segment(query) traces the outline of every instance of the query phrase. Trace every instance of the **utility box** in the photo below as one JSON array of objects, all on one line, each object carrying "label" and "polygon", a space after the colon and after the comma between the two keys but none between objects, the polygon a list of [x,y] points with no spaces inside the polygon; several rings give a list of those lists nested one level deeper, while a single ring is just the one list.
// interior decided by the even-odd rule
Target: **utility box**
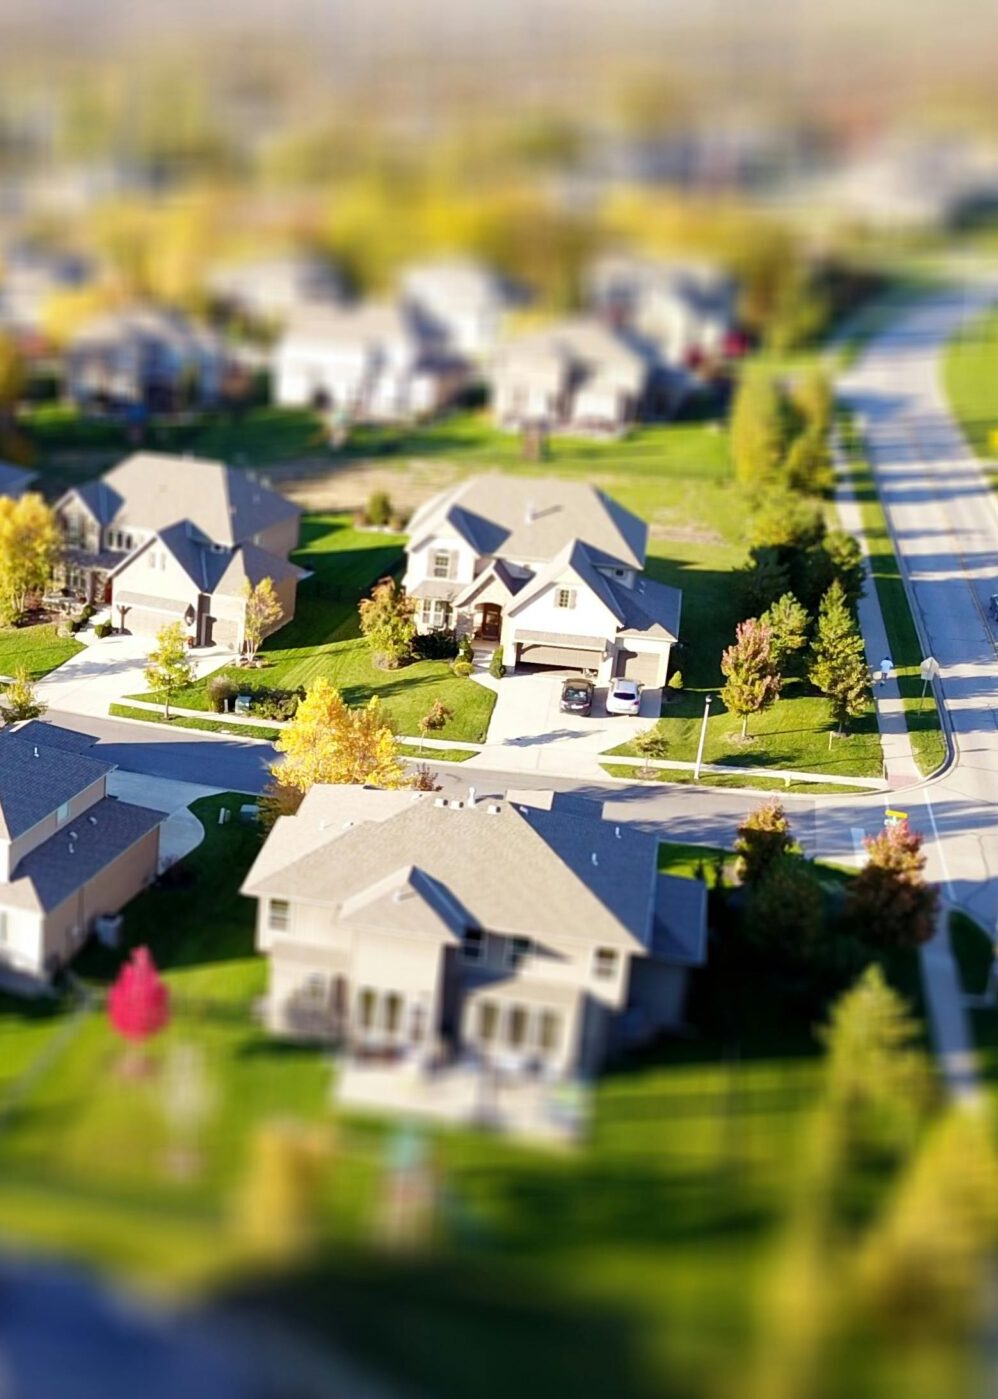
[{"label": "utility box", "polygon": [[117,948],[120,943],[123,921],[122,913],[101,915],[96,918],[94,926],[96,935],[101,943],[110,948]]},{"label": "utility box", "polygon": [[243,694],[235,697],[233,708],[233,712],[240,715],[249,715],[252,702],[252,695]]}]

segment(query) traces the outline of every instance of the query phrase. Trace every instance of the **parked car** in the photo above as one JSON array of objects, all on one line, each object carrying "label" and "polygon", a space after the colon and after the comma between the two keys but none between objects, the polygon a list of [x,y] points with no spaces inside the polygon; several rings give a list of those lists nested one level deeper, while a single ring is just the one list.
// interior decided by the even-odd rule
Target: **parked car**
[{"label": "parked car", "polygon": [[582,676],[571,676],[563,680],[560,701],[560,711],[587,715],[591,713],[595,690],[594,682],[590,678]]},{"label": "parked car", "polygon": [[641,685],[637,681],[623,677],[614,679],[611,683],[606,703],[606,708],[609,715],[636,716],[640,713]]}]

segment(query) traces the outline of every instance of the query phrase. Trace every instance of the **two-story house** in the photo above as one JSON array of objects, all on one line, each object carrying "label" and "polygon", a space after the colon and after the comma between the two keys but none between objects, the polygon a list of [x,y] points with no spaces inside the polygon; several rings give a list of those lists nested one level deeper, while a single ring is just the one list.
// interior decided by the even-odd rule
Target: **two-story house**
[{"label": "two-story house", "polygon": [[93,739],[52,725],[34,723],[24,728],[0,732],[0,969],[29,980],[44,980],[74,956],[99,916],[114,914],[156,876],[159,856],[159,833],[164,814],[108,796],[106,780],[115,767],[89,752]]},{"label": "two-story house", "polygon": [[113,621],[132,633],[153,636],[168,622],[182,621],[194,645],[242,647],[246,582],[254,586],[266,576],[272,579],[283,611],[273,631],[294,617],[297,584],[307,574],[287,558],[298,543],[301,509],[244,472],[213,461],[143,452],[132,455],[100,479],[69,489],[54,506],[66,546],[57,580],[85,600],[111,606]]},{"label": "two-story house", "polygon": [[[242,892],[258,900],[257,943],[270,965],[266,1020],[275,1033],[340,1042],[348,1050],[339,1090],[349,1101],[364,1102],[366,1084],[378,1089],[369,1101],[413,1110],[445,1103],[453,1076],[481,1073],[512,1083],[539,1079],[551,1085],[596,1073],[614,1047],[642,1041],[681,1023],[688,970],[706,957],[705,887],[657,873],[658,839],[607,819],[596,805],[586,811],[547,792],[511,793],[501,799],[448,800],[432,794],[348,786],[315,786],[294,816],[279,818],[247,877]],[[474,1090],[463,1101],[473,1115],[479,1100]]]},{"label": "two-story house", "polygon": [[138,304],[94,317],[82,326],[67,345],[64,358],[66,393],[83,411],[134,410],[166,412],[189,406],[207,407],[218,401],[229,365],[225,347],[215,335],[172,310],[150,304]]},{"label": "two-story house", "polygon": [[498,427],[515,431],[536,424],[553,431],[620,432],[641,415],[646,401],[651,364],[641,345],[595,318],[577,317],[564,320],[501,345],[493,357],[488,375],[494,421]]},{"label": "two-story house", "polygon": [[444,257],[411,265],[405,268],[400,279],[399,295],[403,303],[454,354],[473,363],[482,363],[498,345],[506,313],[522,296],[502,277],[486,265],[468,257]]},{"label": "two-story house", "polygon": [[316,306],[300,312],[289,324],[274,353],[275,399],[282,406],[307,406],[350,422],[404,422],[433,415],[451,401],[466,381],[464,368],[410,311],[400,305],[371,302],[348,307]]},{"label": "two-story house", "polygon": [[665,684],[671,647],[678,641],[682,592],[643,577],[648,532],[646,523],[596,488],[582,482],[491,474],[466,480],[426,502],[411,519],[404,587],[420,603],[416,621],[422,632],[449,626],[484,646],[501,644],[506,666],[537,665],[592,670],[601,682],[623,674],[653,688]]}]

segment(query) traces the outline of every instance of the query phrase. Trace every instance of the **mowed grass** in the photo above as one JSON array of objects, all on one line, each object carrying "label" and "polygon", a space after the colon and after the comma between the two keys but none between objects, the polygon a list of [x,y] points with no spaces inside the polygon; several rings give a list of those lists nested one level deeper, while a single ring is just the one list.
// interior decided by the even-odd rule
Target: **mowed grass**
[{"label": "mowed grass", "polygon": [[993,436],[998,430],[998,311],[992,309],[978,317],[956,335],[947,348],[943,361],[943,378],[951,409],[975,453],[980,457],[988,472],[993,485],[998,486],[998,438]]},{"label": "mowed grass", "polygon": [[74,637],[59,637],[56,624],[41,624],[21,628],[7,627],[0,630],[0,674],[13,676],[22,665],[32,679],[38,679],[70,659],[84,648]]},{"label": "mowed grass", "polygon": [[946,746],[938,710],[931,688],[926,689],[919,673],[923,656],[885,514],[877,493],[874,475],[850,422],[846,421],[843,434],[852,486],[859,506],[874,584],[888,637],[914,756],[920,771],[926,776],[939,768],[946,758]]},{"label": "mowed grass", "polygon": [[[445,661],[422,661],[388,672],[373,665],[369,644],[360,636],[356,601],[380,577],[401,567],[403,537],[354,529],[344,515],[309,515],[303,521],[301,546],[293,558],[313,575],[299,586],[295,618],[265,643],[261,654],[268,664],[261,670],[225,669],[245,694],[260,687],[292,690],[324,675],[339,689],[349,706],[361,705],[377,694],[398,733],[416,736],[420,719],[437,699],[453,711],[453,717],[435,737],[475,742],[483,741],[496,697],[471,679],[454,676]],[[208,679],[176,693],[171,702],[180,707],[208,711]],[[146,693],[125,698],[155,699],[160,696]]]}]

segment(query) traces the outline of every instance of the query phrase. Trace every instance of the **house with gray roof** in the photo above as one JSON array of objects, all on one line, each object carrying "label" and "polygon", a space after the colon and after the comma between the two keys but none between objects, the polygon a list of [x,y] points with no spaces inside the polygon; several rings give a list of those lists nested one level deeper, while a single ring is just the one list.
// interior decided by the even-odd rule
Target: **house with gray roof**
[{"label": "house with gray roof", "polygon": [[66,546],[59,576],[66,587],[86,601],[110,605],[114,622],[132,633],[154,636],[165,623],[182,621],[194,646],[224,645],[238,651],[242,645],[246,586],[271,578],[283,610],[274,630],[294,617],[297,584],[307,573],[287,558],[298,543],[301,509],[245,472],[219,462],[142,451],[131,456],[102,477],[69,490],[54,506]]},{"label": "house with gray roof", "polygon": [[38,473],[9,463],[0,461],[0,495],[17,500],[28,490],[37,479]]},{"label": "house with gray roof", "polygon": [[159,833],[164,814],[108,796],[107,779],[115,765],[102,760],[80,736],[44,723],[34,723],[0,733],[0,972],[22,986],[43,982],[73,958],[99,917],[115,914],[156,876],[159,858]]},{"label": "house with gray roof", "polygon": [[671,648],[679,638],[682,592],[644,577],[648,529],[645,522],[589,483],[552,478],[509,477],[494,473],[463,481],[427,501],[411,518],[404,587],[418,601],[417,624],[422,631],[451,626],[484,648],[502,645],[506,667],[543,666],[594,671],[601,683],[619,675],[635,679],[646,687],[659,688],[665,684]]},{"label": "house with gray roof", "polygon": [[614,1048],[646,1040],[681,1023],[688,970],[706,958],[706,891],[702,884],[659,875],[657,838],[606,819],[598,806],[565,801],[552,792],[507,793],[503,798],[448,800],[433,794],[344,786],[315,786],[294,816],[279,818],[244,882],[243,893],[257,899],[257,943],[270,965],[266,1020],[277,1034],[339,1042],[347,1052],[339,1078],[341,1096],[355,1104],[477,1116],[484,1092],[526,1083],[554,1086],[596,1073]]},{"label": "house with gray roof", "polygon": [[228,356],[221,340],[180,313],[154,304],[137,304],[94,316],[78,330],[65,348],[65,393],[84,411],[114,411],[171,412],[183,407],[209,407],[219,399],[228,365]]},{"label": "house with gray roof", "polygon": [[487,370],[493,416],[497,427],[514,431],[536,426],[551,431],[621,433],[646,410],[652,363],[643,345],[592,316],[567,318],[499,345]]}]

